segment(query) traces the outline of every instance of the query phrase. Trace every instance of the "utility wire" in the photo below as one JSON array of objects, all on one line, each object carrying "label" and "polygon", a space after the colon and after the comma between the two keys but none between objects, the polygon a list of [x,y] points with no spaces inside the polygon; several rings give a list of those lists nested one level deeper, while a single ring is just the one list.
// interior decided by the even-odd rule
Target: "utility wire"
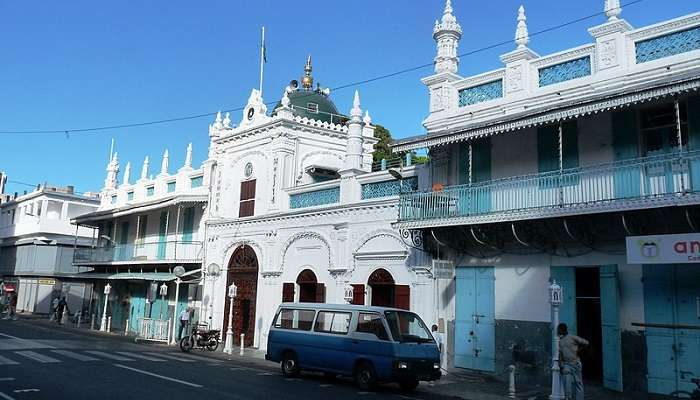
[{"label": "utility wire", "polygon": [[[0,130],[0,134],[64,134],[68,137],[72,133],[89,133],[107,130],[122,129],[175,122],[215,116],[217,112],[204,113],[150,121],[100,126],[86,128],[64,129],[32,130]],[[394,77],[400,75],[430,67],[435,64],[431,62],[423,64],[370,78],[356,81],[348,83],[331,88],[332,91],[342,90],[347,88],[366,84]],[[556,30],[590,19],[606,14],[602,11],[572,20],[531,33],[528,37],[533,37]],[[465,57],[513,43],[513,40],[506,40],[459,54],[458,57]],[[620,8],[635,5],[641,3],[646,0],[634,0],[620,6]],[[242,111],[245,107],[244,106],[223,110],[219,112],[231,112]],[[275,105],[277,101],[266,102],[265,105]],[[298,98],[303,98],[303,96],[298,96]]]}]

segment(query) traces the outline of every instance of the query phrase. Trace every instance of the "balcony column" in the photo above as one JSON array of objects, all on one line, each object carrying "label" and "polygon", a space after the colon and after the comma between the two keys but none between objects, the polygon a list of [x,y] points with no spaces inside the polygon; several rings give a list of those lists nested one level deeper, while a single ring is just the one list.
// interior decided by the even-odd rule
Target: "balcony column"
[{"label": "balcony column", "polygon": [[181,210],[181,206],[179,203],[177,207],[176,219],[175,238],[174,255],[173,259],[177,260],[177,250],[178,238],[179,222]]},{"label": "balcony column", "polygon": [[563,124],[560,120],[558,128],[558,155],[559,177],[559,203],[561,206],[564,202],[563,183]]},{"label": "balcony column", "polygon": [[[165,257],[167,260],[167,244],[169,240],[168,239],[169,224],[170,214],[170,207],[168,207],[166,211],[166,216],[165,235],[164,239],[165,241],[165,245],[164,243],[165,251]],[[176,242],[175,245],[177,244]]]},{"label": "balcony column", "polygon": [[469,185],[471,185],[473,181],[473,149],[472,144],[470,141],[468,148],[468,181]]},{"label": "balcony column", "polygon": [[[683,149],[682,134],[680,116],[680,110],[678,98],[674,99],[675,117],[676,126],[677,134],[677,140],[679,148],[679,158],[681,158],[681,167],[683,168],[682,160],[683,154]],[[684,192],[686,192],[686,183],[684,179],[684,173],[683,169],[681,169],[680,179],[681,189]]]}]

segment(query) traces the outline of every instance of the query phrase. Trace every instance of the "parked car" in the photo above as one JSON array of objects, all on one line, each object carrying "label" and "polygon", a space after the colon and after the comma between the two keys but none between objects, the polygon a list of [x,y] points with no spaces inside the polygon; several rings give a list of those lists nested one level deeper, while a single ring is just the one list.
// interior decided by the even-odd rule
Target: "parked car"
[{"label": "parked car", "polygon": [[404,310],[380,307],[315,303],[284,303],[278,308],[269,333],[266,359],[281,363],[282,373],[286,376],[297,376],[301,370],[319,371],[330,377],[338,375],[353,377],[358,386],[364,390],[370,390],[378,383],[396,382],[405,390],[414,390],[421,381],[437,380],[441,376],[439,352],[436,342],[423,321],[414,313]]}]

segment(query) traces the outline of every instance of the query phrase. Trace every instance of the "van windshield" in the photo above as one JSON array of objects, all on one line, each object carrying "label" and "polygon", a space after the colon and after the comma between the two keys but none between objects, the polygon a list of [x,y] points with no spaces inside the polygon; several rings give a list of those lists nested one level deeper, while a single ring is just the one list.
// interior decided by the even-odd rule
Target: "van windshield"
[{"label": "van windshield", "polygon": [[389,326],[392,335],[395,340],[402,343],[412,342],[419,343],[429,343],[434,342],[434,339],[422,320],[415,314],[410,312],[396,311],[385,311],[385,316]]}]

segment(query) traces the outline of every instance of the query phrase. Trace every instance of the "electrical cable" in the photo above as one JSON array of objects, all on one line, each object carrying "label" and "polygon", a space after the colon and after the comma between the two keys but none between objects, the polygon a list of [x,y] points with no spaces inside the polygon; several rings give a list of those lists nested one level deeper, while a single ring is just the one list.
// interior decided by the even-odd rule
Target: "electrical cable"
[{"label": "electrical cable", "polygon": [[[92,133],[100,131],[119,129],[125,129],[160,124],[176,122],[215,116],[218,112],[210,112],[149,121],[99,126],[84,128],[33,130],[0,130],[0,134],[65,134],[68,138],[70,134],[81,133]],[[434,65],[434,61],[370,78],[343,84],[330,89],[334,91],[362,85],[390,78],[429,67]],[[606,13],[603,11],[581,17],[556,25],[529,34],[529,37],[533,37],[557,30],[580,22],[600,16]],[[506,40],[459,54],[458,57],[465,57],[513,43],[513,40]],[[620,6],[620,8],[627,7],[641,3],[647,0],[634,0]],[[232,112],[241,111],[246,107],[242,106],[219,111],[222,112]],[[265,102],[266,105],[272,105],[277,104],[277,101]],[[315,93],[315,91],[311,91],[308,95]]]}]

